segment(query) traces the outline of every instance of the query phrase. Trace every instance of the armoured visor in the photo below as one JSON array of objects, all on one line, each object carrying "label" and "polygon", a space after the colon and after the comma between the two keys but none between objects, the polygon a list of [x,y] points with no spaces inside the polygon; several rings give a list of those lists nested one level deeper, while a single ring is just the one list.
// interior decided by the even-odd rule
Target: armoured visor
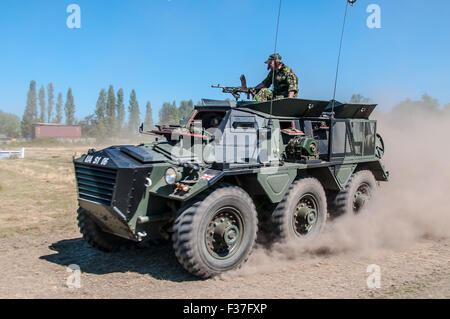
[{"label": "armoured visor", "polygon": [[120,235],[127,238],[135,238],[128,226],[128,223],[134,215],[142,199],[145,195],[145,188],[146,180],[151,174],[155,160],[151,153],[145,151],[141,146],[124,146],[118,147],[114,146],[100,151],[90,150],[86,155],[74,160],[74,165],[77,184],[79,205],[88,211],[101,225],[115,232],[120,228]]}]

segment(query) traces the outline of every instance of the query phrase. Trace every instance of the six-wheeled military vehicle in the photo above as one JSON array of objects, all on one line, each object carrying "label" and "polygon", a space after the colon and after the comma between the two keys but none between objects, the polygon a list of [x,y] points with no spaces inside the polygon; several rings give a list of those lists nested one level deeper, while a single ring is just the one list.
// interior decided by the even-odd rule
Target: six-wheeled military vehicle
[{"label": "six-wheeled military vehicle", "polygon": [[155,141],[149,144],[114,146],[101,150],[90,149],[86,154],[74,160],[79,200],[78,220],[81,232],[88,243],[102,251],[112,251],[141,242],[162,239],[171,239],[176,257],[185,269],[195,275],[207,278],[238,267],[247,259],[255,243],[259,225],[264,225],[279,240],[313,240],[323,229],[328,216],[359,213],[372,196],[379,181],[388,181],[389,175],[381,161],[384,151],[384,143],[377,131],[377,121],[368,119],[376,105],[346,104],[307,100],[285,98],[267,102],[203,100],[180,125],[162,125],[146,133],[155,135]]}]

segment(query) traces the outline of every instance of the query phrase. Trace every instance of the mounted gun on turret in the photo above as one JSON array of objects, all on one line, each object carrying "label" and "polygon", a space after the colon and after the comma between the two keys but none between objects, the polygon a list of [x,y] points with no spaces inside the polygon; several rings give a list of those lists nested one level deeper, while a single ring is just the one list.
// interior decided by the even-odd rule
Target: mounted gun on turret
[{"label": "mounted gun on turret", "polygon": [[240,79],[241,83],[241,87],[229,87],[218,85],[213,85],[210,87],[215,88],[221,88],[223,93],[228,93],[232,94],[234,98],[235,98],[237,102],[240,98],[240,93],[244,93],[247,94],[247,99],[250,99],[251,92],[251,88],[248,88],[247,85],[245,75],[241,75]]}]

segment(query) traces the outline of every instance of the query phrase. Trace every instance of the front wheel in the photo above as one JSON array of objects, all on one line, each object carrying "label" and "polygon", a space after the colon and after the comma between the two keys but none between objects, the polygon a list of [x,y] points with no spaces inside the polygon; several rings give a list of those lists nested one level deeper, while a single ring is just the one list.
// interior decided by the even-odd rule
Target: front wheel
[{"label": "front wheel", "polygon": [[272,222],[274,226],[275,235],[281,239],[286,241],[300,239],[311,238],[315,237],[321,233],[326,223],[327,215],[327,202],[325,192],[320,182],[314,178],[301,178],[293,183],[282,201],[278,205],[272,215]]},{"label": "front wheel", "polygon": [[106,252],[113,252],[133,247],[135,243],[131,241],[114,235],[104,231],[101,228],[89,214],[85,209],[79,207],[77,213],[78,225],[81,233],[85,241],[94,248]]},{"label": "front wheel", "polygon": [[246,261],[255,244],[257,231],[257,213],[251,197],[242,189],[236,186],[226,184],[222,184],[204,194],[194,202],[181,208],[174,224],[173,243],[174,252],[179,262],[186,270],[195,275],[204,278],[208,278],[238,267]]}]

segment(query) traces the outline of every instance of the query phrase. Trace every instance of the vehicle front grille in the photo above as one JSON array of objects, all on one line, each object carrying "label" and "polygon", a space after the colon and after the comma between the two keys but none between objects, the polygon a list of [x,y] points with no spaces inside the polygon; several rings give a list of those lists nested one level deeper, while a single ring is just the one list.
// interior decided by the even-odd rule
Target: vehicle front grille
[{"label": "vehicle front grille", "polygon": [[91,166],[75,163],[75,172],[77,181],[79,198],[99,203],[107,206],[111,205],[116,179],[116,170],[111,168]]}]

